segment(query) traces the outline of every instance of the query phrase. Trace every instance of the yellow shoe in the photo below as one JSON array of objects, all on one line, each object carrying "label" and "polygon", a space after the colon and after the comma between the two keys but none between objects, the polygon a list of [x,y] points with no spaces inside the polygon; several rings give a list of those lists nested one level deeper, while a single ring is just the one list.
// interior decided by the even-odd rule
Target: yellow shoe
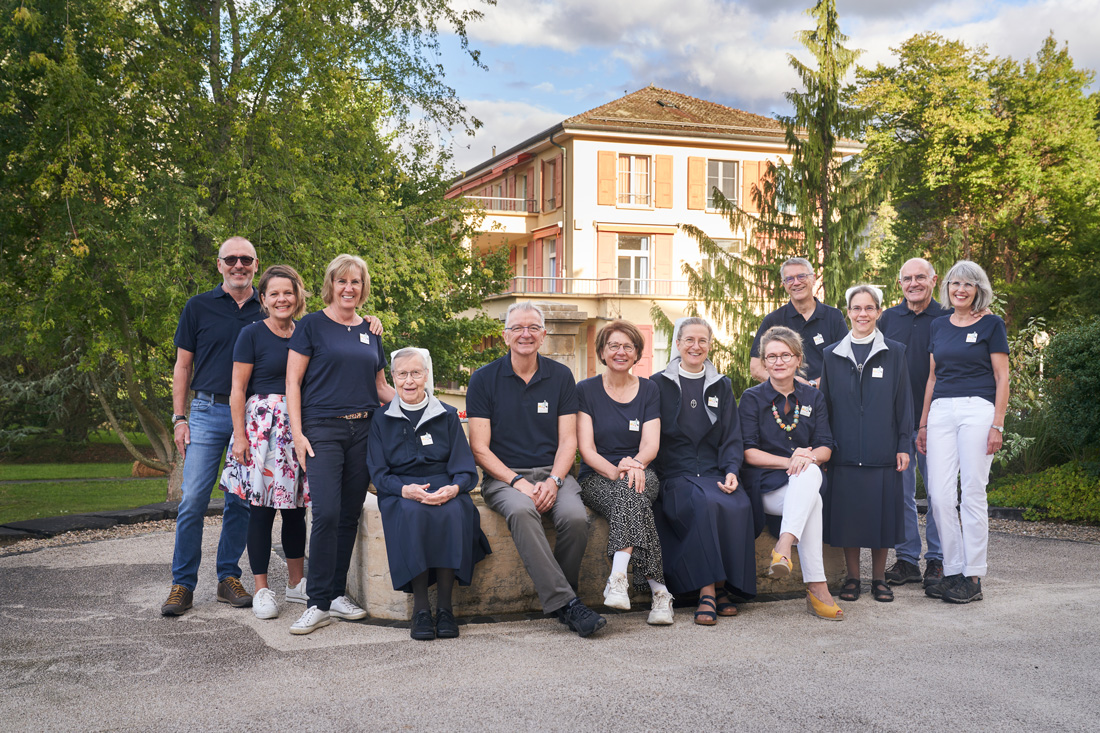
[{"label": "yellow shoe", "polygon": [[834,602],[830,607],[825,604],[808,591],[806,600],[808,612],[820,618],[835,621],[843,621],[843,610]]},{"label": "yellow shoe", "polygon": [[784,578],[791,574],[793,565],[790,559],[785,556],[779,554],[773,549],[771,553],[771,564],[769,568],[768,576],[775,578]]}]

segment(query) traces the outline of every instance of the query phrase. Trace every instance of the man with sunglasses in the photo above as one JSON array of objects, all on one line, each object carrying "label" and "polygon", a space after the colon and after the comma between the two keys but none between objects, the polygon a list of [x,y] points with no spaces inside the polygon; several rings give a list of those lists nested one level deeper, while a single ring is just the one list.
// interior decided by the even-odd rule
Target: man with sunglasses
[{"label": "man with sunglasses", "polygon": [[[229,401],[233,368],[232,351],[241,328],[264,317],[253,281],[259,266],[254,246],[242,237],[230,237],[220,247],[216,266],[224,281],[210,291],[190,297],[180,317],[174,341],[178,351],[173,374],[173,426],[175,446],[184,461],[181,502],[178,511],[174,554],[172,563],[173,585],[161,611],[165,616],[180,616],[191,607],[200,563],[204,519],[213,485],[221,470],[233,430]],[[217,600],[238,607],[250,607],[253,598],[241,585],[239,560],[246,546],[249,511],[246,502],[227,491],[217,555]],[[189,390],[195,393],[187,411]]]},{"label": "man with sunglasses", "polygon": [[848,332],[844,314],[838,309],[822,303],[814,296],[816,280],[811,263],[806,258],[790,258],[780,266],[781,283],[791,298],[789,302],[765,316],[755,336],[750,355],[750,372],[752,377],[761,382],[770,378],[760,358],[760,342],[762,335],[774,326],[785,326],[797,332],[802,338],[806,376],[795,376],[798,381],[817,387],[823,367],[823,353],[825,348],[843,339]]}]

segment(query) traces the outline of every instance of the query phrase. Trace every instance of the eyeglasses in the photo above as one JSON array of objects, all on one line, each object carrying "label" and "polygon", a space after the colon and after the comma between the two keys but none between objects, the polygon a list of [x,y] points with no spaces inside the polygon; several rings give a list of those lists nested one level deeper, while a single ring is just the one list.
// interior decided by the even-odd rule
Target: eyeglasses
[{"label": "eyeglasses", "polygon": [[796,282],[802,283],[814,277],[813,273],[798,273],[800,274],[784,277],[782,281],[784,285],[792,285]]},{"label": "eyeglasses", "polygon": [[969,290],[973,290],[977,288],[976,283],[968,282],[956,281],[952,281],[948,283],[949,288],[959,288]]},{"label": "eyeglasses", "polygon": [[230,267],[236,266],[238,262],[245,267],[251,266],[255,262],[255,258],[251,256],[241,256],[232,255],[219,258],[222,260]]},{"label": "eyeglasses", "polygon": [[784,364],[788,363],[796,357],[793,353],[783,353],[781,354],[773,354],[763,357],[763,361],[769,365],[773,365],[778,361]]},{"label": "eyeglasses", "polygon": [[863,313],[873,313],[877,311],[878,307],[874,305],[868,306],[849,306],[848,309],[850,313],[858,314]]},{"label": "eyeglasses", "polygon": [[925,274],[920,274],[912,276],[905,276],[899,279],[903,285],[913,283],[913,282],[920,283],[924,282],[929,280],[929,276]]},{"label": "eyeglasses", "polygon": [[709,339],[704,337],[696,339],[695,337],[687,337],[680,339],[680,343],[689,348],[697,345],[701,347],[706,347],[709,343]]},{"label": "eyeglasses", "polygon": [[613,353],[621,350],[627,354],[633,354],[635,351],[635,347],[633,344],[625,343],[608,343],[606,346],[607,350]]},{"label": "eyeglasses", "polygon": [[425,372],[420,370],[416,370],[412,371],[402,371],[394,373],[394,378],[396,382],[402,382],[411,377],[414,381],[418,381],[425,376]]},{"label": "eyeglasses", "polygon": [[527,332],[533,335],[536,335],[544,330],[543,326],[535,324],[537,325],[525,326],[514,326],[505,328],[504,330],[517,335]]}]

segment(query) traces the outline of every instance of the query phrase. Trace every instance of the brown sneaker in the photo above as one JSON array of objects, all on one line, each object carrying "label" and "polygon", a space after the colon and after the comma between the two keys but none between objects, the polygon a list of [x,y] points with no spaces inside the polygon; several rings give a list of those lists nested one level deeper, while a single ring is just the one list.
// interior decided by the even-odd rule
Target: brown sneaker
[{"label": "brown sneaker", "polygon": [[180,616],[192,607],[193,599],[193,592],[184,586],[180,585],[173,585],[166,601],[162,606],[161,611],[162,615],[169,616]]},{"label": "brown sneaker", "polygon": [[245,589],[238,578],[230,576],[218,583],[216,598],[218,602],[228,603],[235,607],[248,607],[252,605],[253,598]]}]

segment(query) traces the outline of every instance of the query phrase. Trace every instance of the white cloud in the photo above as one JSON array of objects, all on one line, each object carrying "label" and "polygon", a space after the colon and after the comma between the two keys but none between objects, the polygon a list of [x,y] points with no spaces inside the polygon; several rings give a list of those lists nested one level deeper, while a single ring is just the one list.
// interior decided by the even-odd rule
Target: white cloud
[{"label": "white cloud", "polygon": [[554,111],[522,102],[479,100],[474,99],[465,102],[470,113],[482,121],[483,125],[473,138],[462,136],[454,140],[454,164],[458,170],[466,170],[493,157],[492,149],[495,144],[498,154],[532,136],[557,124],[572,114]]}]

